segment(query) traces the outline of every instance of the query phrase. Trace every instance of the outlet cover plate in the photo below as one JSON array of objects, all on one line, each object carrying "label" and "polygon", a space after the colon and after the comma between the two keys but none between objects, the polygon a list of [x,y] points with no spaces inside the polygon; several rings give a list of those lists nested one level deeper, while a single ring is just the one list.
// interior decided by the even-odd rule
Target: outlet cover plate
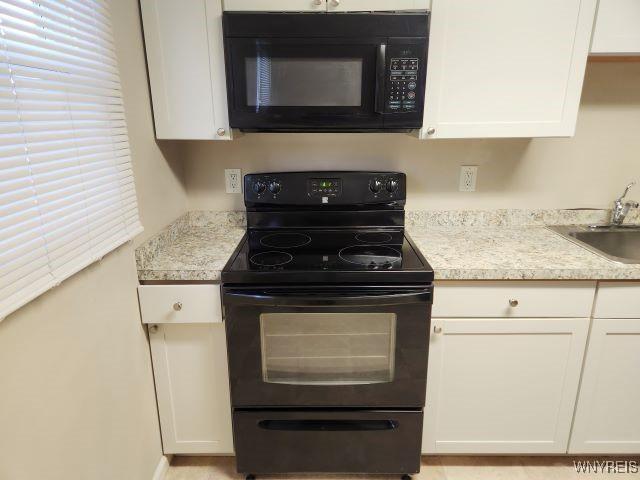
[{"label": "outlet cover plate", "polygon": [[475,192],[476,190],[477,182],[478,166],[462,166],[460,172],[459,191],[464,192]]},{"label": "outlet cover plate", "polygon": [[235,194],[242,194],[242,176],[241,169],[225,169],[225,183],[226,193]]}]

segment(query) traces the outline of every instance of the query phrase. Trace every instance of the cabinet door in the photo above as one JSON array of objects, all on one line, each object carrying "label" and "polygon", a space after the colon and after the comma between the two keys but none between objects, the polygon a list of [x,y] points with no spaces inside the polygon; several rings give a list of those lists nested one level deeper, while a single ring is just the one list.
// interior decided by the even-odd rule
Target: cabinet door
[{"label": "cabinet door", "polygon": [[433,0],[432,9],[424,123],[421,138],[525,137],[570,136],[574,133],[597,0],[541,0],[533,2],[528,0]]},{"label": "cabinet door", "polygon": [[327,5],[326,0],[271,0],[267,1],[263,0],[224,0],[224,10],[229,11],[318,11],[326,11]]},{"label": "cabinet door", "polygon": [[547,454],[566,453],[589,323],[588,319],[546,319],[434,319],[430,347],[423,441],[423,453],[440,454]]},{"label": "cabinet door", "polygon": [[638,380],[640,369],[640,319],[595,319],[591,330],[574,423],[569,453],[576,454],[640,454],[640,384]]},{"label": "cabinet door", "polygon": [[337,12],[344,11],[392,11],[415,10],[427,10],[430,6],[430,0],[328,0],[328,10]]},{"label": "cabinet door", "polygon": [[640,0],[600,0],[593,36],[591,48],[591,54],[640,55]]},{"label": "cabinet door", "polygon": [[141,0],[141,7],[156,134],[157,139],[230,139],[227,107],[220,2],[213,0],[190,0],[182,3],[171,0]]},{"label": "cabinet door", "polygon": [[150,340],[164,453],[169,454],[229,454],[233,452],[229,387],[227,364],[225,331],[223,324],[161,324],[150,326]]}]

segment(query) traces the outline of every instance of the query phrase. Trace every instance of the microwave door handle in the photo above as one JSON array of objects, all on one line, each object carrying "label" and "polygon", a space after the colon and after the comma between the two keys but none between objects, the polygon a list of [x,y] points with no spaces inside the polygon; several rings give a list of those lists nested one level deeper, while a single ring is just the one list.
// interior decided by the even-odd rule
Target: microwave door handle
[{"label": "microwave door handle", "polygon": [[378,46],[376,65],[376,77],[375,100],[375,113],[384,114],[385,97],[386,69],[386,51],[387,45],[383,43]]},{"label": "microwave door handle", "polygon": [[280,306],[298,306],[302,307],[317,306],[333,306],[337,307],[344,306],[389,306],[425,302],[431,302],[432,298],[432,292],[429,288],[424,290],[407,293],[376,295],[334,296],[315,296],[317,295],[306,296],[268,295],[260,292],[246,293],[234,292],[226,292],[224,302],[229,303],[247,305]]}]

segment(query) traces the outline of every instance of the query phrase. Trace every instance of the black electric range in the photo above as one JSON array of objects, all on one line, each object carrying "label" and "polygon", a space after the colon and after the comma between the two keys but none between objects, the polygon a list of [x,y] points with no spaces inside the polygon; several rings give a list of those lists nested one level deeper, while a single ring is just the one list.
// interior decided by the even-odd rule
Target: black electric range
[{"label": "black electric range", "polygon": [[222,272],[222,299],[226,331],[237,470],[248,475],[295,473],[370,473],[406,475],[419,472],[434,271],[404,232],[406,175],[393,172],[295,172],[246,175],[244,181],[248,231]]}]

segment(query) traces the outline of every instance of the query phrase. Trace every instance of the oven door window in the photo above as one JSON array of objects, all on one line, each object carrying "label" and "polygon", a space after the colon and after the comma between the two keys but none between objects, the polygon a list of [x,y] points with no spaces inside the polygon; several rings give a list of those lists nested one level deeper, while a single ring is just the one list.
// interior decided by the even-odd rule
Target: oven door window
[{"label": "oven door window", "polygon": [[304,385],[347,385],[388,383],[394,381],[394,355],[396,347],[396,313],[262,313],[260,318],[263,382],[270,383]]}]

